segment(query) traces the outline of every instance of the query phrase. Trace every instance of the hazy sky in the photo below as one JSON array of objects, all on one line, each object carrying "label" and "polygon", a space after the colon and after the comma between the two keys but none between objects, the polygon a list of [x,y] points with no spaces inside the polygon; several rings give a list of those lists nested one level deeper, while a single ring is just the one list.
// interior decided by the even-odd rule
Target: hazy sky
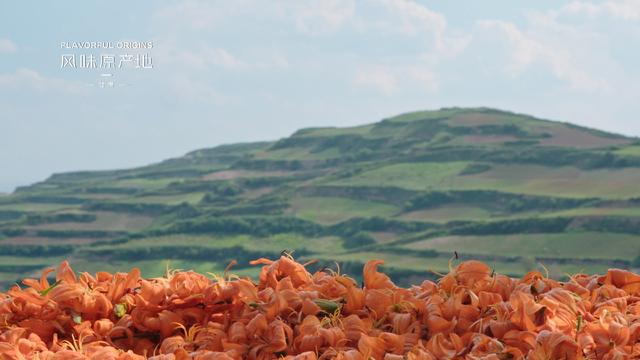
[{"label": "hazy sky", "polygon": [[[640,1],[569,2],[551,1],[420,1],[386,0],[236,1],[110,1],[106,2],[8,1],[0,2],[0,192],[44,179],[53,172],[130,167],[178,156],[190,150],[225,143],[283,138],[301,127],[357,125],[404,112],[448,106],[490,106],[640,136]],[[78,64],[81,56],[150,56],[152,69],[130,66],[112,70],[81,68]],[[61,42],[92,42],[119,42],[128,41],[153,42],[152,50],[105,49],[61,49]],[[76,69],[61,66],[63,55],[76,55]]]}]

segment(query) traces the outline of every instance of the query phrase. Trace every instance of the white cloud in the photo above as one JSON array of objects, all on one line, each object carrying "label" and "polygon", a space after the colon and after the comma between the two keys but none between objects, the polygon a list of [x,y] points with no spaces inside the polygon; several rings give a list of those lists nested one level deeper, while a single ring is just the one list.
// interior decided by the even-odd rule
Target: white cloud
[{"label": "white cloud", "polygon": [[597,15],[601,12],[600,6],[587,2],[576,1],[572,1],[572,2],[566,5],[559,10],[563,13],[576,14],[583,14],[588,16],[593,17]]},{"label": "white cloud", "polygon": [[[551,8],[538,7],[539,13],[528,10],[521,11],[522,18],[511,22],[496,12],[496,20],[479,20],[476,27],[448,23],[448,16],[455,17],[454,13],[441,13],[415,0],[378,0],[359,2],[354,0],[300,1],[279,2],[267,7],[255,0],[243,0],[228,2],[187,1],[166,7],[155,16],[155,31],[166,43],[158,46],[171,54],[162,56],[163,62],[186,66],[171,66],[172,76],[203,77],[201,91],[208,92],[205,72],[225,71],[230,74],[257,71],[269,71],[294,68],[288,73],[312,77],[310,73],[331,64],[342,63],[334,69],[337,76],[345,76],[357,90],[368,89],[386,96],[426,92],[432,94],[447,90],[461,78],[459,71],[452,70],[452,66],[473,67],[484,62],[494,77],[505,73],[507,82],[545,73],[559,80],[548,82],[547,78],[532,86],[551,91],[566,91],[577,94],[613,92],[619,85],[620,74],[626,71],[613,60],[607,41],[608,34],[601,35],[603,25],[584,27],[581,19],[600,21],[600,16],[630,20],[635,18],[640,0],[628,0],[596,2],[574,1]],[[374,39],[380,38],[389,43],[390,52],[377,51]],[[341,39],[326,49],[323,37],[333,37]],[[225,102],[221,87],[212,93],[218,102]],[[258,43],[250,35],[260,31]],[[466,81],[479,81],[465,73]],[[229,32],[229,37],[219,35],[221,31]],[[482,47],[473,46],[486,39]],[[310,63],[322,65],[302,67]],[[232,37],[235,42],[227,42]]]},{"label": "white cloud", "polygon": [[397,91],[397,80],[391,69],[387,67],[377,65],[379,66],[366,66],[358,69],[353,80],[355,85],[366,88],[371,88],[386,95],[391,95]]},{"label": "white cloud", "polygon": [[178,45],[176,46],[170,46],[163,49],[162,56],[163,62],[167,64],[181,65],[181,68],[188,70],[210,70],[216,68],[233,71],[279,70],[289,68],[289,62],[285,56],[279,53],[275,53],[266,54],[254,60],[246,60],[240,57],[228,50],[220,47],[212,47],[202,46],[194,48],[184,48]]},{"label": "white cloud", "polygon": [[392,54],[387,58],[379,59],[373,63],[366,59],[359,60],[366,65],[358,67],[353,77],[353,84],[360,89],[371,89],[387,96],[395,95],[401,92],[405,94],[412,94],[435,93],[439,90],[438,75],[440,65],[458,56],[465,50],[471,39],[471,35],[467,34],[452,36],[444,15],[414,1],[408,0],[378,0],[371,4],[377,4],[378,9],[383,16],[378,18],[368,13],[358,13],[357,21],[362,27],[358,29],[369,36],[378,32],[384,36],[399,37],[399,41],[407,41],[413,44],[415,55],[399,57]]},{"label": "white cloud", "polygon": [[402,26],[398,29],[407,34],[415,35],[425,28],[428,28],[440,36],[446,29],[447,25],[445,17],[441,14],[431,10],[413,1],[405,0],[381,0],[382,3],[402,16]]},{"label": "white cloud", "polygon": [[605,2],[602,6],[610,15],[615,17],[627,20],[640,20],[640,0],[623,0],[621,1],[609,1]]},{"label": "white cloud", "polygon": [[174,76],[169,79],[170,85],[170,90],[181,99],[191,104],[198,103],[213,104],[219,106],[232,104],[238,100],[232,96],[226,95],[221,92],[211,83],[205,79],[188,76]]},{"label": "white cloud", "polygon": [[356,9],[356,5],[354,0],[324,0],[320,1],[293,1],[286,4],[292,7],[289,10],[295,24],[297,30],[303,33],[311,35],[317,35],[337,31],[354,16]]},{"label": "white cloud", "polygon": [[[506,40],[509,46],[510,60],[507,66],[507,72],[512,76],[517,76],[534,64],[539,64],[548,68],[554,76],[576,89],[586,91],[595,91],[604,90],[609,86],[606,82],[593,76],[579,65],[581,60],[573,53],[571,48],[572,44],[543,37],[529,34],[521,30],[513,23],[499,20],[482,20],[477,23],[483,29],[495,31]],[[537,26],[550,26],[542,22],[538,22]]]},{"label": "white cloud", "polygon": [[[408,0],[380,0],[381,4],[390,12],[385,20],[373,24],[388,32],[399,32],[407,36],[425,37],[433,42],[432,46],[439,56],[455,56],[463,51],[466,47],[471,39],[471,35],[459,36],[451,36],[448,32],[448,28],[446,17],[442,14],[432,10],[414,1]],[[394,19],[393,14],[399,16]]]},{"label": "white cloud", "polygon": [[427,66],[423,65],[410,65],[402,66],[380,65],[367,65],[357,69],[353,78],[353,84],[357,87],[363,89],[370,89],[387,96],[395,95],[402,89],[411,92],[415,91],[433,93],[438,90],[438,85],[436,73]]},{"label": "white cloud", "polygon": [[162,6],[152,15],[155,25],[166,30],[170,33],[187,30],[192,30],[201,31],[212,30],[220,27],[226,19],[249,13],[256,12],[260,7],[254,0],[220,1],[187,0],[176,3],[170,5]]},{"label": "white cloud", "polygon": [[248,64],[240,60],[235,56],[230,53],[226,50],[222,48],[215,48],[213,49],[207,49],[207,52],[205,56],[207,56],[213,64],[228,69],[236,69],[247,68]]},{"label": "white cloud", "polygon": [[295,30],[308,35],[317,35],[336,31],[349,22],[355,14],[356,8],[356,0],[330,0],[314,1],[306,0],[277,2],[268,6],[263,2],[257,0],[211,1],[188,0],[177,4],[168,5],[155,12],[153,17],[157,25],[172,32],[188,30],[207,31],[216,30],[228,25],[228,20],[241,17],[245,21],[250,18],[254,20],[267,19],[283,21],[292,24]]},{"label": "white cloud", "polygon": [[61,79],[44,76],[32,69],[26,68],[20,68],[15,71],[16,72],[0,74],[0,90],[6,89],[9,90],[24,88],[35,90],[39,92],[44,92],[48,91],[53,92],[58,92],[81,93],[87,90],[87,86],[82,84]]},{"label": "white cloud", "polygon": [[599,3],[594,3],[582,1],[573,1],[557,10],[550,12],[556,16],[564,14],[577,15],[586,15],[591,18],[605,14],[617,19],[633,21],[640,20],[640,0],[620,0],[616,1],[607,1]]},{"label": "white cloud", "polygon": [[439,86],[437,78],[436,72],[427,66],[413,66],[405,70],[410,79],[417,82],[423,89],[430,93],[434,93],[438,90]]},{"label": "white cloud", "polygon": [[0,38],[0,53],[13,53],[17,52],[18,48],[17,45],[10,40],[5,38]]},{"label": "white cloud", "polygon": [[509,63],[508,70],[512,75],[519,73],[536,60],[544,51],[543,46],[529,38],[519,30],[515,24],[503,21],[495,20],[482,20],[477,23],[481,28],[493,30],[494,29],[498,30],[505,38],[512,47],[511,52],[511,62]]}]

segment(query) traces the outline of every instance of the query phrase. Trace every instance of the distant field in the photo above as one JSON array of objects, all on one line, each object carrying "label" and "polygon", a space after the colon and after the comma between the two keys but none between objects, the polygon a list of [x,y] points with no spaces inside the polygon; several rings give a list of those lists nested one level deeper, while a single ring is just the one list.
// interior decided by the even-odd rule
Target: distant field
[{"label": "distant field", "polygon": [[0,264],[5,265],[37,265],[48,266],[52,260],[56,261],[57,258],[43,257],[30,257],[8,256],[4,256],[0,255]]},{"label": "distant field", "polygon": [[586,170],[569,167],[549,167],[534,165],[493,165],[491,170],[478,174],[456,177],[450,184],[451,188],[468,189],[490,189],[518,193],[572,197],[587,197],[620,198],[636,196],[640,196],[640,169],[636,168]]},{"label": "distant field", "polygon": [[[165,276],[167,270],[192,270],[204,274],[212,273],[218,275],[222,275],[227,264],[221,264],[216,262],[198,261],[178,259],[142,260],[132,264],[130,262],[116,261],[106,263],[104,262],[97,263],[80,259],[72,259],[70,263],[74,270],[79,271],[86,271],[92,273],[100,271],[119,272],[129,272],[133,266],[140,268],[143,275],[148,278]],[[257,277],[260,272],[260,267],[246,267],[242,268],[236,267],[230,269],[229,273],[241,276]],[[211,274],[209,278],[214,279]]]},{"label": "distant field", "polygon": [[[120,272],[128,272],[131,268],[136,267],[140,268],[145,277],[163,277],[168,269],[194,270],[204,274],[211,273],[222,275],[227,264],[209,261],[197,261],[185,259],[161,259],[135,261],[135,265],[128,261],[120,261],[116,260],[104,261],[90,261],[85,259],[71,258],[69,259],[71,265],[76,272],[88,272],[94,274],[99,271]],[[6,283],[10,284],[26,277],[24,276],[38,278],[42,269],[49,267],[55,268],[63,259],[62,257],[44,258],[14,257],[0,256],[0,260],[3,265],[16,265],[20,266],[29,265],[40,266],[41,269],[31,271],[30,274],[6,272],[0,272],[0,283]],[[229,273],[241,276],[250,276],[255,278],[260,272],[260,266],[250,266],[247,264],[242,264],[231,269]]]},{"label": "distant field", "polygon": [[299,197],[291,199],[291,212],[301,218],[325,224],[331,224],[346,220],[355,217],[388,216],[392,215],[398,212],[398,208],[392,205],[379,202],[353,200],[347,198],[327,197]]},{"label": "distant field", "polygon": [[[42,244],[53,245],[84,245],[106,240],[103,238],[75,237],[53,238],[37,236],[16,236],[14,237],[9,237],[0,241],[1,243],[6,244],[29,245],[38,245]],[[71,227],[64,230],[71,230]]]},{"label": "distant field", "polygon": [[[0,284],[4,284],[7,285],[16,283],[27,277],[39,278],[42,269],[49,267],[55,266],[63,259],[60,257],[31,257],[9,256],[0,256],[0,278]],[[25,271],[21,269],[31,269]]]},{"label": "distant field", "polygon": [[274,191],[274,187],[261,187],[263,188],[254,189],[250,189],[246,191],[243,192],[240,196],[245,199],[249,199],[252,200],[273,192]]},{"label": "distant field", "polygon": [[148,216],[132,214],[108,212],[95,212],[96,220],[92,222],[70,222],[48,223],[28,226],[28,228],[38,230],[44,229],[55,230],[97,230],[120,231],[132,231],[141,230],[149,225],[153,222],[153,218]]},{"label": "distant field", "polygon": [[203,180],[231,180],[241,178],[271,177],[285,176],[291,174],[291,172],[279,171],[259,171],[237,170],[221,170],[207,174],[202,177]]},{"label": "distant field", "polygon": [[398,238],[398,234],[388,231],[381,231],[377,232],[370,232],[369,235],[373,237],[377,243],[383,244],[388,243],[390,243],[394,241]]},{"label": "distant field", "polygon": [[445,223],[449,221],[462,220],[483,220],[491,218],[491,213],[485,209],[476,206],[460,204],[451,204],[430,209],[413,211],[401,214],[398,218],[405,220],[416,221],[423,221],[441,223]]},{"label": "distant field", "polygon": [[160,178],[156,179],[140,178],[133,178],[129,179],[116,180],[109,184],[109,185],[114,187],[131,188],[156,189],[165,187],[171,183],[182,180],[182,178]]},{"label": "distant field", "polygon": [[465,136],[462,136],[458,139],[454,140],[449,143],[454,144],[472,144],[476,145],[481,144],[502,144],[506,142],[519,140],[515,136],[499,135],[469,135]]},{"label": "distant field", "polygon": [[[438,278],[440,274],[446,274],[449,270],[450,260],[453,267],[455,266],[462,260],[453,260],[453,253],[451,258],[445,257],[419,257],[410,255],[410,250],[407,250],[407,255],[401,255],[382,252],[359,252],[340,254],[334,257],[319,257],[319,259],[328,262],[337,261],[361,262],[365,259],[381,259],[385,261],[383,268],[401,270],[419,271],[433,274],[434,277]],[[512,275],[523,274],[530,271],[539,271],[544,274],[548,272],[549,276],[556,278],[561,278],[565,277],[569,274],[584,273],[593,274],[604,274],[610,266],[604,264],[540,263],[531,260],[523,262],[509,262],[490,260],[483,260],[498,273]],[[305,261],[311,258],[305,257]],[[398,282],[404,279],[397,279]]]},{"label": "distant field", "polygon": [[80,205],[70,204],[39,203],[16,203],[14,204],[0,204],[0,210],[28,211],[33,212],[46,212],[63,210],[70,209],[76,209],[80,207]]},{"label": "distant field", "polygon": [[280,149],[262,153],[256,155],[256,158],[260,159],[281,160],[320,160],[336,158],[340,157],[341,155],[337,148],[331,148],[321,151],[311,151],[305,148],[297,148],[293,147],[293,148]]},{"label": "distant field", "polygon": [[157,204],[176,205],[180,204],[184,202],[186,203],[195,204],[201,201],[205,194],[200,192],[191,192],[193,193],[170,195],[157,195],[141,196],[131,197],[122,200],[118,200],[115,202],[134,203],[144,203]]},{"label": "distant field", "polygon": [[[358,262],[362,263],[369,259],[381,259],[385,261],[384,267],[402,270],[442,273],[447,273],[449,269],[449,258],[443,257],[426,257],[412,256],[408,249],[406,254],[394,254],[382,252],[361,252],[345,253],[330,257],[319,257],[319,259],[326,261],[343,261]],[[491,261],[487,263],[501,273],[510,274],[520,274],[535,268],[536,264],[530,266],[526,264],[522,264],[515,262],[501,262]]]},{"label": "distant field", "polygon": [[22,279],[24,278],[25,274],[21,272],[22,273],[6,272],[0,272],[0,283],[3,284],[7,287],[13,284],[18,282]]},{"label": "distant field", "polygon": [[615,153],[622,155],[639,156],[640,156],[640,145],[633,145],[635,146],[622,147],[624,148],[615,151]]},{"label": "distant field", "polygon": [[574,127],[561,123],[545,121],[541,122],[535,122],[517,115],[511,114],[479,113],[463,113],[451,117],[448,124],[462,126],[503,125],[516,125],[534,134],[548,134],[539,140],[539,145],[546,146],[554,146],[578,148],[600,148],[628,144],[632,141],[624,138],[609,136],[604,136],[600,133],[586,131],[582,128]]},{"label": "distant field", "polygon": [[584,208],[578,208],[560,211],[545,213],[539,216],[546,217],[571,216],[586,216],[590,215],[603,216],[617,216],[640,217],[640,207],[586,207]]},{"label": "distant field", "polygon": [[624,234],[589,232],[571,232],[556,234],[529,234],[507,235],[467,236],[449,236],[422,240],[404,246],[408,251],[429,249],[452,253],[456,251],[460,253],[490,255],[499,254],[503,256],[531,256],[561,258],[589,258],[633,260],[636,256],[640,255],[640,236]]},{"label": "distant field", "polygon": [[421,190],[451,188],[456,176],[469,164],[465,162],[455,162],[437,163],[405,163],[390,165],[361,173],[352,177],[331,182],[330,184],[338,185],[357,186],[393,186],[400,187],[412,190]]},{"label": "distant field", "polygon": [[125,198],[129,196],[130,195],[125,194],[121,194],[101,193],[79,193],[74,195],[80,198],[86,199],[99,200],[113,200]]},{"label": "distant field", "polygon": [[587,197],[620,198],[640,196],[640,168],[584,170],[570,167],[548,167],[536,165],[504,165],[494,164],[489,171],[471,175],[459,175],[468,163],[462,162],[447,162],[445,163],[407,163],[390,165],[361,173],[349,178],[334,181],[330,184],[353,186],[394,186],[414,190],[482,189],[538,195],[573,197]]},{"label": "distant field", "polygon": [[240,246],[248,250],[252,250],[257,251],[261,250],[278,253],[284,250],[294,250],[307,249],[315,253],[333,252],[342,250],[342,240],[335,237],[327,237],[311,238],[296,234],[283,233],[271,236],[258,238],[247,235],[212,236],[202,235],[173,235],[135,239],[122,244],[102,246],[96,248],[103,249],[109,248],[113,249],[142,248],[169,246],[174,246],[178,245],[188,247],[198,246],[212,248],[227,248],[235,246]]}]

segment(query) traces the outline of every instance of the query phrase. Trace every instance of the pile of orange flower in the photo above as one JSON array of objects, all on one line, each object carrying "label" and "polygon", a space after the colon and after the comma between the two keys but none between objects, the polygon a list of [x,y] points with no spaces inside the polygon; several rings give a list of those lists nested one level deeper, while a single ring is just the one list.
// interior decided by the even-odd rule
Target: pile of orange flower
[{"label": "pile of orange flower", "polygon": [[363,287],[347,276],[328,270],[312,273],[286,255],[277,260],[260,259],[252,263],[264,265],[257,285],[249,279],[224,275],[211,278],[195,272],[173,272],[162,278],[143,279],[136,268],[128,273],[75,274],[66,262],[57,267],[55,284],[47,281],[48,270],[38,279],[23,280],[25,287],[15,286],[0,295],[0,359],[7,359],[241,359],[389,359],[640,359],[640,276],[624,270],[610,269],[606,275],[574,275],[567,283],[549,279],[536,271],[518,279],[496,274],[486,265],[477,261],[464,261],[436,282],[427,281],[409,288],[399,287],[377,269],[382,261],[370,261],[363,268]]}]

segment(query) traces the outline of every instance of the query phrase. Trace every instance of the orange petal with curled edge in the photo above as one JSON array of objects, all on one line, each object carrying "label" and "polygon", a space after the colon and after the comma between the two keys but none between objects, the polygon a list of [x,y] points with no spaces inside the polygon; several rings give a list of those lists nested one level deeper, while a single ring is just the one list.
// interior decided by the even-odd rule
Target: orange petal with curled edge
[{"label": "orange petal with curled edge", "polygon": [[405,338],[404,336],[387,332],[384,332],[378,336],[384,341],[385,350],[392,353],[397,354],[403,354],[404,350]]},{"label": "orange petal with curled edge", "polygon": [[280,320],[275,320],[270,324],[268,332],[268,345],[266,349],[270,352],[281,352],[286,350],[291,340],[293,334],[291,329],[285,324]]},{"label": "orange petal with curled edge", "polygon": [[36,305],[41,306],[45,305],[48,301],[46,298],[41,296],[35,289],[31,288],[25,290],[21,290],[17,285],[8,290],[8,294],[15,299],[19,299],[27,303],[31,303]]},{"label": "orange petal with curled edge", "polygon": [[113,329],[114,325],[114,324],[111,320],[107,319],[101,319],[96,321],[93,325],[93,329],[95,333],[103,337],[106,337],[111,330]]},{"label": "orange petal with curled edge", "polygon": [[365,334],[362,334],[358,342],[358,350],[362,353],[369,356],[365,358],[371,357],[377,360],[381,360],[384,358],[385,350],[385,344],[384,340],[378,337],[369,336]]},{"label": "orange petal with curled edge", "polygon": [[335,356],[334,360],[366,360],[362,354],[357,350],[352,349],[342,352],[339,353]]},{"label": "orange petal with curled edge", "polygon": [[275,261],[267,258],[258,258],[260,259],[253,260],[249,262],[252,265],[261,265],[259,264],[266,265],[271,265]]},{"label": "orange petal with curled edge", "polygon": [[229,341],[236,343],[242,343],[247,341],[247,330],[245,325],[241,322],[234,322],[229,328],[228,333],[228,337]]},{"label": "orange petal with curled edge", "polygon": [[286,357],[284,357],[284,359],[289,360],[317,360],[318,358],[315,352],[311,351],[307,351],[296,355],[290,355]]},{"label": "orange petal with curled edge", "polygon": [[382,273],[378,272],[378,266],[385,263],[383,260],[369,260],[365,265],[363,269],[363,277],[364,287],[367,289],[392,289],[396,287],[395,285],[388,276]]},{"label": "orange petal with curled edge", "polygon": [[538,335],[536,339],[536,345],[533,350],[529,353],[527,359],[532,360],[563,359],[570,360],[581,358],[580,348],[576,342],[570,337],[562,333],[543,330]]},{"label": "orange petal with curled edge", "polygon": [[353,313],[364,308],[365,302],[365,292],[361,289],[354,287],[356,286],[352,286],[346,289],[346,293],[344,297],[345,301],[343,308],[347,313]]},{"label": "orange petal with curled edge", "polygon": [[479,261],[473,260],[461,262],[454,270],[455,276],[460,283],[466,286],[468,286],[476,282],[488,279],[492,271],[490,267],[484,263]]},{"label": "orange petal with curled edge", "polygon": [[308,317],[310,315],[314,315],[318,314],[321,310],[321,309],[315,302],[308,298],[307,298],[302,301],[302,306],[300,310],[301,313]]},{"label": "orange petal with curled edge", "polygon": [[39,292],[41,292],[45,290],[50,287],[50,284],[47,278],[48,274],[56,270],[52,268],[48,268],[44,270],[43,271],[39,280],[31,279],[26,279],[21,282],[25,285],[33,288]]},{"label": "orange petal with curled edge", "polygon": [[455,333],[451,333],[447,335],[441,333],[437,333],[431,337],[427,343],[426,348],[433,354],[438,358],[448,359],[452,359],[459,355],[464,349],[464,344],[459,336]]},{"label": "orange petal with curled edge", "polygon": [[251,319],[246,326],[246,330],[248,335],[252,337],[259,336],[263,334],[268,328],[268,323],[266,317],[262,314],[258,314]]},{"label": "orange petal with curled edge", "polygon": [[342,319],[341,324],[345,334],[348,339],[355,343],[359,340],[362,334],[368,333],[371,328],[371,324],[366,323],[365,321],[356,315],[350,315]]},{"label": "orange petal with curled edge", "polygon": [[59,281],[63,281],[67,283],[68,284],[74,284],[77,282],[77,278],[74,272],[67,261],[65,259],[59,266],[56,271],[56,280]]},{"label": "orange petal with curled edge", "polygon": [[46,341],[52,339],[53,335],[57,330],[54,324],[50,321],[34,318],[30,318],[18,322],[19,326],[30,329],[33,333],[37,334],[40,338]]},{"label": "orange petal with curled edge", "polygon": [[324,341],[328,346],[333,348],[337,348],[346,344],[347,342],[346,336],[343,330],[339,328],[335,327],[329,328],[319,328],[319,334],[323,337]]},{"label": "orange petal with curled edge", "polygon": [[537,327],[537,318],[536,314],[539,314],[539,311],[543,310],[544,306],[536,303],[531,295],[523,292],[517,292],[512,295],[509,301],[513,309],[513,312],[510,319],[513,324],[517,326],[522,330],[529,331],[534,331]]}]

